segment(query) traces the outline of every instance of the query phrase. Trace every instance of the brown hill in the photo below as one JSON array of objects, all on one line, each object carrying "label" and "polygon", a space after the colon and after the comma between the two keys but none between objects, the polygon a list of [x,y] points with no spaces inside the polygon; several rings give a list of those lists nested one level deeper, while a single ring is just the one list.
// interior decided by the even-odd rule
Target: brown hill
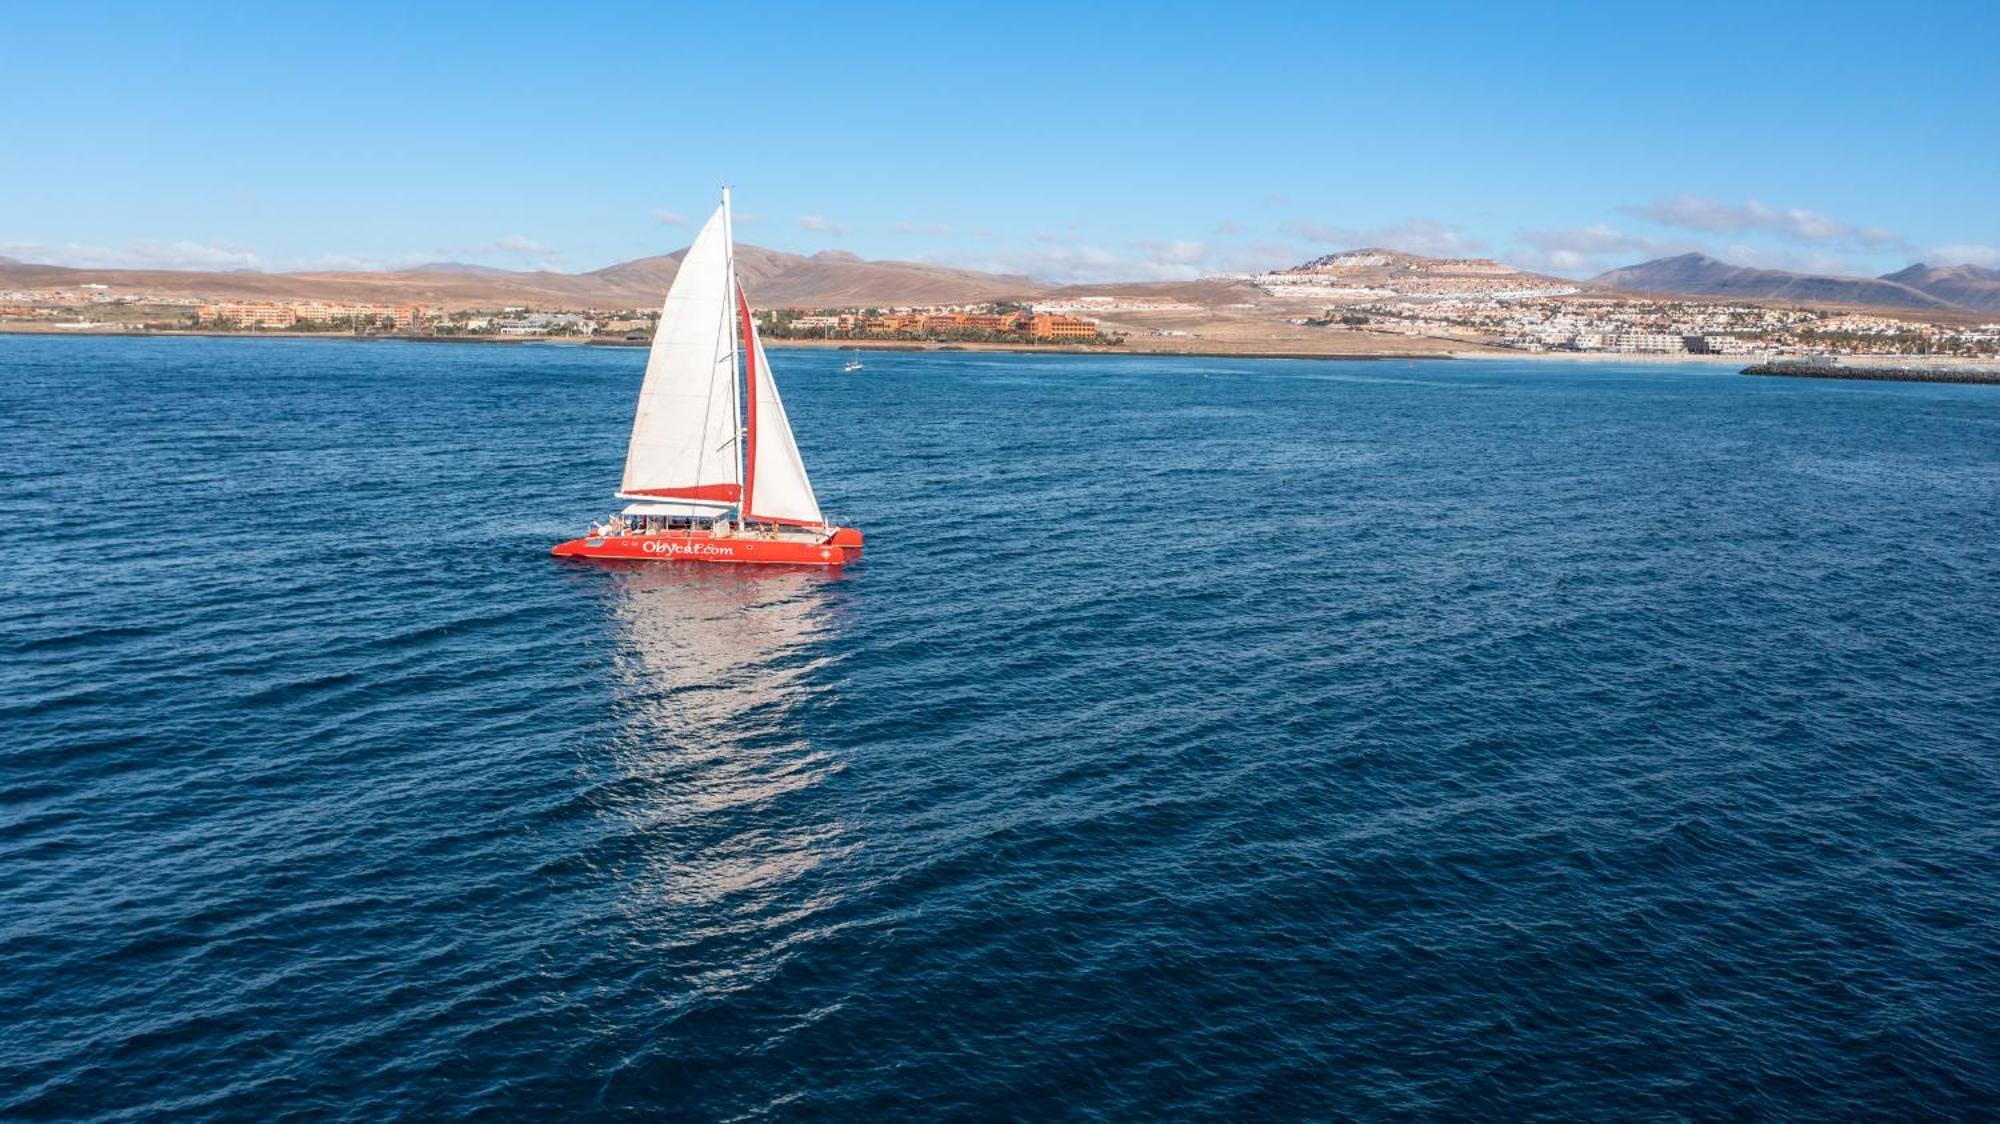
[{"label": "brown hill", "polygon": [[1603,273],[1592,279],[1593,284],[1629,291],[1665,294],[1723,296],[1743,299],[1955,311],[1958,304],[1896,280],[1812,274],[1735,266],[1696,252],[1646,262]]},{"label": "brown hill", "polygon": [[[443,261],[401,271],[264,273],[76,268],[0,261],[0,289],[44,289],[103,283],[119,291],[194,302],[222,299],[319,299],[384,303],[418,303],[437,308],[488,308],[519,305],[540,308],[645,308],[661,302],[685,250],[574,275],[546,270],[515,271]],[[754,304],[761,306],[873,306],[965,303],[1035,296],[1045,288],[1025,277],[993,274],[914,262],[868,261],[833,250],[807,257],[740,243],[736,248],[737,269]]]},{"label": "brown hill", "polygon": [[1906,285],[1970,310],[1985,312],[2000,312],[2000,270],[1965,264],[1954,266],[1930,266],[1924,263],[1918,263],[1897,272],[1883,275],[1880,280]]},{"label": "brown hill", "polygon": [[759,283],[746,276],[744,284],[762,304],[812,306],[952,304],[1030,297],[1042,292],[1044,287],[1024,276],[985,273],[915,262],[863,262],[850,255],[831,252],[812,256]]}]

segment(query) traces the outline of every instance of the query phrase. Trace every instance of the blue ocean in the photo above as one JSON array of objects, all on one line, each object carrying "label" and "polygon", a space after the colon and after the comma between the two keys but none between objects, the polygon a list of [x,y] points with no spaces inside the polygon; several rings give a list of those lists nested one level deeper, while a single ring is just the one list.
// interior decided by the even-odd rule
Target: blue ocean
[{"label": "blue ocean", "polygon": [[1990,1118],[2000,1111],[2000,392],[1993,387],[1747,378],[1717,367],[1476,361],[1342,362],[946,353],[873,354],[855,375],[829,350],[771,355],[823,506],[868,535],[864,559],[837,573],[554,560],[547,548],[611,509],[644,353],[638,349],[297,340],[0,338],[0,1117],[12,1119],[1665,1119]]}]

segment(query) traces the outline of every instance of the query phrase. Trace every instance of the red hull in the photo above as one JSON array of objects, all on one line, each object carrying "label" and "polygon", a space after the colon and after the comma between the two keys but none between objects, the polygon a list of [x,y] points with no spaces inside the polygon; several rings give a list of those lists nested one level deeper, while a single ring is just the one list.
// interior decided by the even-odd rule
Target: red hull
[{"label": "red hull", "polygon": [[565,557],[630,560],[663,560],[742,564],[764,564],[810,566],[840,566],[859,552],[860,533],[842,528],[820,541],[805,541],[759,537],[752,535],[718,537],[707,533],[679,533],[578,538],[555,545],[550,553]]}]

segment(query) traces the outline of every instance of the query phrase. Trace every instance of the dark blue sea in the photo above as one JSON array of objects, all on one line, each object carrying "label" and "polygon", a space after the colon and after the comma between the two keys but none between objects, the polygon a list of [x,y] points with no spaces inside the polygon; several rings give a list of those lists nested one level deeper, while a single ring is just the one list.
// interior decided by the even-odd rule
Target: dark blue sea
[{"label": "dark blue sea", "polygon": [[849,376],[833,351],[773,353],[823,505],[868,534],[864,560],[840,573],[560,561],[547,548],[610,509],[644,354],[639,350],[332,341],[0,338],[0,1118],[165,1119],[1573,1118],[1992,1118],[2000,1109],[2000,388],[1745,378],[1720,368],[1502,362],[1333,362],[879,353]]}]

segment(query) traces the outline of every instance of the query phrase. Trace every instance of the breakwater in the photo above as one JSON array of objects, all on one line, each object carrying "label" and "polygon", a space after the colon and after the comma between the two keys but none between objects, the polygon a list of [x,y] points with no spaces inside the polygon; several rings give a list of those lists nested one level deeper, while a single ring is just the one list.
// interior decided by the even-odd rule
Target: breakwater
[{"label": "breakwater", "polygon": [[1860,366],[1790,363],[1763,363],[1743,368],[1742,374],[1755,375],[1862,380],[2000,384],[2000,367],[1986,368],[1941,368],[1881,365]]}]

